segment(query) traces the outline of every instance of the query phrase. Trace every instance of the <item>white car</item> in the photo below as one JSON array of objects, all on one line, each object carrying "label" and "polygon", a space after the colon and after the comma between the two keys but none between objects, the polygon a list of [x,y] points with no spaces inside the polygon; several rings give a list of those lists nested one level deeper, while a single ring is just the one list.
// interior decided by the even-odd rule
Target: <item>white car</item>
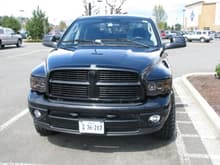
[{"label": "white car", "polygon": [[0,27],[0,48],[4,48],[5,45],[17,45],[15,46],[20,47],[22,44],[22,36],[18,34],[15,33],[12,29],[8,28]]},{"label": "white car", "polygon": [[184,36],[188,42],[196,41],[205,42],[209,42],[214,39],[210,36],[210,32],[208,31],[198,31],[200,30],[197,31],[189,32],[186,34]]}]

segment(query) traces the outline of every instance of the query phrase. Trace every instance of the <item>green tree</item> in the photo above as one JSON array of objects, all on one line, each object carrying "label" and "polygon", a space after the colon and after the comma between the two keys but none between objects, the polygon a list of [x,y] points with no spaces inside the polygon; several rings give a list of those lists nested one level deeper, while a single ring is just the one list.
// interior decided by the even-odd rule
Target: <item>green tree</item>
[{"label": "green tree", "polygon": [[49,22],[48,23],[48,18],[46,16],[45,12],[42,11],[39,7],[38,5],[37,9],[32,12],[32,17],[31,19],[27,21],[26,26],[26,28],[30,35],[32,39],[42,39],[44,34],[48,33],[50,29]]},{"label": "green tree", "polygon": [[165,27],[167,19],[167,15],[162,5],[155,5],[153,9],[153,15],[155,18],[155,20],[159,28],[162,29],[167,28]]},{"label": "green tree", "polygon": [[58,26],[59,29],[61,30],[65,30],[67,27],[66,23],[64,21],[60,21],[59,25]]},{"label": "green tree", "polygon": [[14,17],[12,16],[8,17],[10,16],[5,16],[1,18],[1,20],[0,25],[4,27],[7,27],[12,29],[16,32],[17,32],[21,29],[21,25],[20,22]]}]

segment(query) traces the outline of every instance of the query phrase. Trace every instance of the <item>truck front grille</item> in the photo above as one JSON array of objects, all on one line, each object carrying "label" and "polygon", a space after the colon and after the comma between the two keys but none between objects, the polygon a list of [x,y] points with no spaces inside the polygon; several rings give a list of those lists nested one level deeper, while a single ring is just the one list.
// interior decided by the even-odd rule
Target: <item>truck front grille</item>
[{"label": "truck front grille", "polygon": [[99,70],[81,69],[73,68],[75,69],[70,69],[56,70],[51,72],[49,78],[49,97],[52,99],[73,101],[100,102],[109,102],[120,103],[127,102],[125,103],[132,102],[137,102],[143,99],[144,95],[144,91],[141,86],[139,74],[135,72],[124,70]]}]

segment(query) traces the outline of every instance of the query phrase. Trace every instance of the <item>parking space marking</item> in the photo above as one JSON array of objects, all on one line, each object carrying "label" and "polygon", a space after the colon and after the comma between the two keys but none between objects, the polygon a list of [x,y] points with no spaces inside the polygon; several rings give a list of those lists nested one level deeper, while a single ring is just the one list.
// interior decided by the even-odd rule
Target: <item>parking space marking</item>
[{"label": "parking space marking", "polygon": [[187,114],[187,112],[185,111],[178,111],[175,113],[180,114]]},{"label": "parking space marking", "polygon": [[42,164],[36,164],[24,163],[10,162],[0,162],[0,165],[44,165]]},{"label": "parking space marking", "polygon": [[177,120],[176,123],[179,124],[192,124],[192,121],[183,121]]},{"label": "parking space marking", "polygon": [[25,53],[17,55],[6,56],[6,58],[12,58],[17,57],[21,57],[29,55],[36,53],[38,53],[44,51],[42,48],[41,50],[37,50]]},{"label": "parking space marking", "polygon": [[197,134],[181,134],[181,137],[186,137],[197,138],[201,137]]},{"label": "parking space marking", "polygon": [[194,154],[190,153],[192,154],[187,154],[186,153],[187,157],[194,158],[204,158],[209,159],[210,157],[210,155],[206,154]]},{"label": "parking space marking", "polygon": [[177,133],[176,144],[177,150],[181,163],[181,165],[191,165],[190,160],[186,152],[185,146],[183,140],[181,136],[180,130],[179,129],[177,125],[176,127]]},{"label": "parking space marking", "polygon": [[0,133],[15,122],[22,117],[27,114],[29,110],[28,109],[27,107],[26,109],[25,109],[15,116],[10,119],[6,122],[0,126]]}]

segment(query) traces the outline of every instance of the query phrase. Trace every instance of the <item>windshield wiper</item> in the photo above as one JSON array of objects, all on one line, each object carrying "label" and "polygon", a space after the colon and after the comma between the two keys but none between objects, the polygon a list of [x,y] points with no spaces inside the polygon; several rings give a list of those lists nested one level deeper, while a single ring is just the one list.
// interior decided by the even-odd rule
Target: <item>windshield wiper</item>
[{"label": "windshield wiper", "polygon": [[84,44],[102,44],[101,40],[89,40],[78,39],[74,40],[62,41],[59,45],[59,47],[64,48],[78,48],[76,47],[80,44],[86,43]]},{"label": "windshield wiper", "polygon": [[113,39],[101,39],[101,41],[110,41],[123,42],[127,42],[135,44],[139,46],[146,47],[146,48],[150,48],[150,46],[146,44],[140,42],[134,41],[136,40],[132,40],[125,38],[117,38]]},{"label": "windshield wiper", "polygon": [[101,40],[95,39],[97,40],[89,40],[79,39],[75,39],[77,40],[63,41],[60,43],[74,43],[72,44],[79,43],[86,43],[97,44],[101,44],[102,43]]}]

